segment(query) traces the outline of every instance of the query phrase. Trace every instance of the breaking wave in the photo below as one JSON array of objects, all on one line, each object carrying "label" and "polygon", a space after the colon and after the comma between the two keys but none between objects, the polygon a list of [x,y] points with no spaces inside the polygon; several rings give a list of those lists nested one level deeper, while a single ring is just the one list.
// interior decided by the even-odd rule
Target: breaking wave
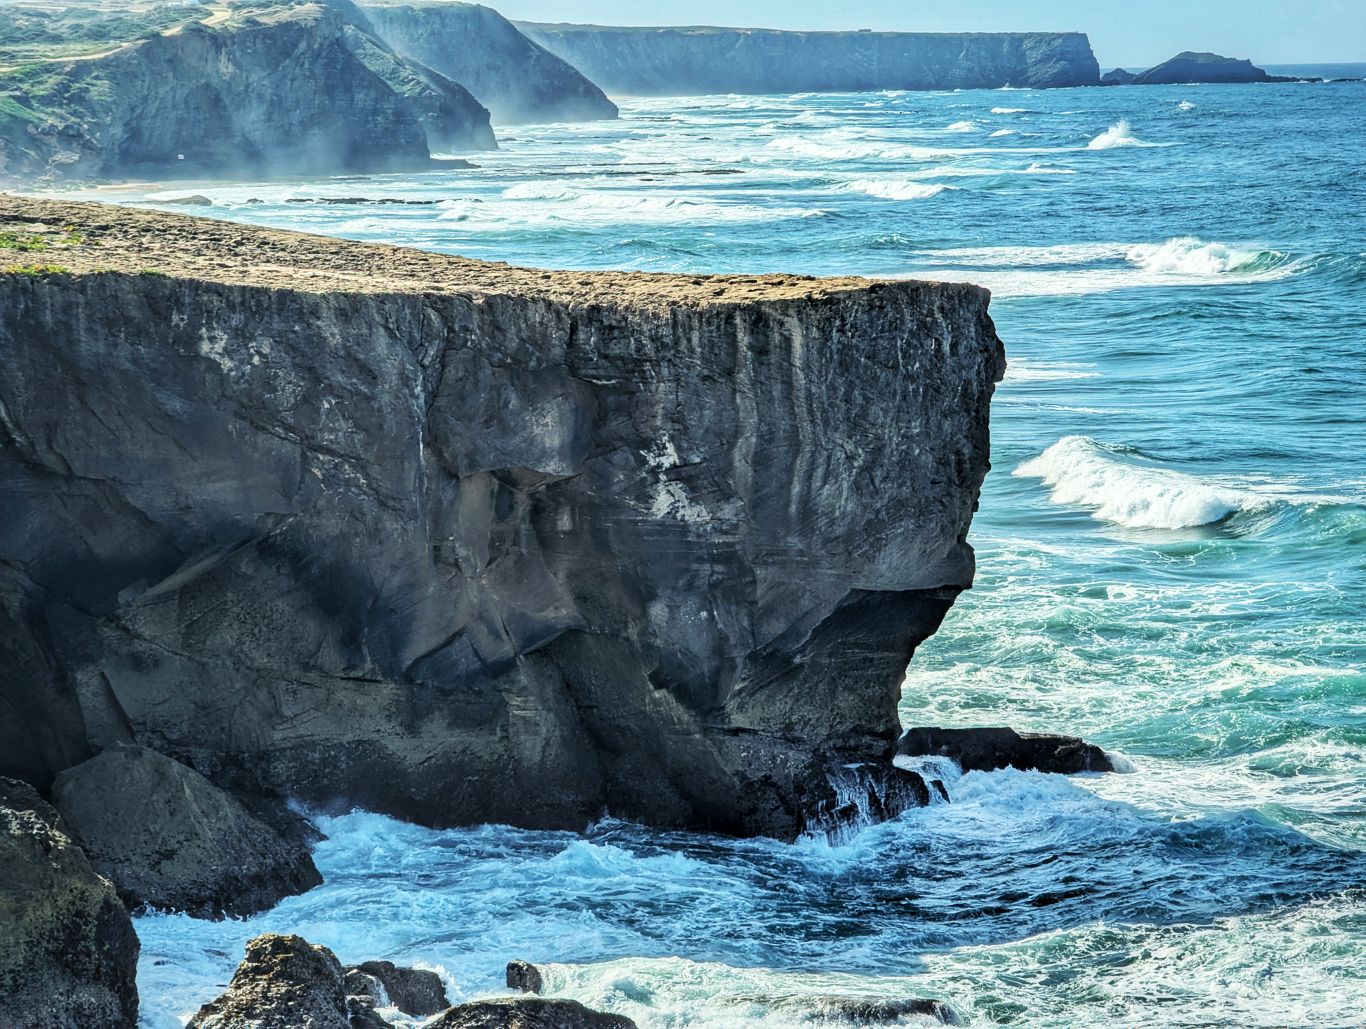
[{"label": "breaking wave", "polygon": [[1130,263],[1152,272],[1181,275],[1210,276],[1241,272],[1266,272],[1285,266],[1289,259],[1288,255],[1280,251],[1240,248],[1220,242],[1207,242],[1195,237],[1178,237],[1161,244],[1140,244],[1129,249],[1126,258]]},{"label": "breaking wave", "polygon": [[1153,143],[1142,140],[1133,135],[1128,119],[1122,119],[1088,142],[1088,150],[1105,150],[1124,147],[1165,147],[1171,144],[1159,143]]}]

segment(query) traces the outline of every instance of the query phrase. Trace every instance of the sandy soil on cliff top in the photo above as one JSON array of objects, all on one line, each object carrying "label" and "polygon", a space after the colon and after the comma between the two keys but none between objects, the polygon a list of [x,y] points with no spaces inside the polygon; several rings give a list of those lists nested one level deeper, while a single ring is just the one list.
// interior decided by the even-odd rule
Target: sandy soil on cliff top
[{"label": "sandy soil on cliff top", "polygon": [[[850,278],[817,278],[789,275],[735,276],[698,276],[645,273],[541,271],[391,246],[247,226],[224,221],[102,204],[39,199],[0,193],[0,272],[57,274],[105,271],[158,274],[236,284],[321,292],[522,294],[579,303],[608,303],[652,306],[791,299],[817,299],[844,292],[908,287],[909,283]],[[949,285],[935,288],[977,291],[979,286]]]}]

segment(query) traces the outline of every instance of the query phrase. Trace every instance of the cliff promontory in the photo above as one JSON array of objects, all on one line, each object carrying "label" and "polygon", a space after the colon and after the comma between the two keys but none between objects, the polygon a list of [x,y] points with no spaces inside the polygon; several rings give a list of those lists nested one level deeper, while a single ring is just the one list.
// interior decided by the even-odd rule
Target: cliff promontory
[{"label": "cliff promontory", "polygon": [[423,63],[465,85],[489,110],[499,123],[577,121],[616,118],[617,109],[600,88],[565,61],[529,39],[498,12],[482,5],[462,3],[391,4],[367,6],[365,12],[377,33],[399,53]]},{"label": "cliff promontory", "polygon": [[518,22],[518,27],[529,37],[574,66],[610,93],[633,95],[683,95],[713,93],[783,93],[787,92],[1073,86],[1098,84],[1100,71],[1085,33],[945,33],[792,31],[706,27],[640,28]]},{"label": "cliff promontory", "polygon": [[782,836],[924,801],[925,783],[893,766],[899,685],[908,661],[974,574],[966,536],[988,461],[988,403],[1005,364],[982,289],[966,285],[832,279],[545,272],[131,209],[0,197],[0,240],[19,241],[0,277],[0,771],[41,785],[118,742],[154,749],[234,792],[360,805],[430,824],[493,822],[577,828],[606,811],[652,824]]},{"label": "cliff promontory", "polygon": [[0,71],[0,177],[29,181],[39,177],[99,179],[140,177],[247,176],[404,170],[428,166],[430,151],[485,149],[495,145],[486,110],[461,86],[438,73],[401,58],[371,34],[350,4],[240,5],[208,19],[149,34],[104,53],[68,59],[42,60]]}]

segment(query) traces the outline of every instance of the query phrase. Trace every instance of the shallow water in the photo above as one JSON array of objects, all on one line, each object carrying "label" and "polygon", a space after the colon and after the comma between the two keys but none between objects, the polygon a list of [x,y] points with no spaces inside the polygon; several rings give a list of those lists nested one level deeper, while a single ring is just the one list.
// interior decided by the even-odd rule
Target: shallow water
[{"label": "shallow water", "polygon": [[[350,960],[384,956],[443,968],[457,997],[497,990],[508,957],[551,963],[555,990],[659,1028],[807,1025],[802,998],[831,993],[945,998],[974,1026],[1359,1026],[1366,1003],[1366,182],[1366,84],[1346,84],[626,100],[619,123],[514,128],[476,170],[407,177],[193,187],[218,205],[198,213],[544,266],[933,276],[986,283],[1012,365],[992,410],[994,463],[973,530],[980,576],[911,665],[901,705],[906,724],[998,724],[1081,733],[1128,758],[1132,774],[1068,778],[1009,772],[951,777],[951,803],[911,813],[840,846],[668,835],[609,821],[576,835],[489,828],[435,832],[360,813],[322,820],[325,886],[248,922],[206,924],[176,916],[139,919],[147,1024],[170,1026],[220,989],[248,937],[267,927],[299,931]],[[416,205],[287,203],[326,196],[430,201]],[[154,202],[145,190],[111,196]]]}]

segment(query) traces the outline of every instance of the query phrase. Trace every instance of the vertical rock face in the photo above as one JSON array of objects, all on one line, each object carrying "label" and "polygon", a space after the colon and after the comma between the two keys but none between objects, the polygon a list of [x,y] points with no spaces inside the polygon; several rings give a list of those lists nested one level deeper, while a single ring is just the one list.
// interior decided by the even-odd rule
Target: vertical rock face
[{"label": "vertical rock face", "polygon": [[8,769],[41,781],[114,739],[135,740],[192,764],[220,785],[354,803],[422,822],[579,826],[605,811],[659,825],[791,836],[848,805],[836,782],[857,764],[860,794],[915,797],[892,766],[899,682],[916,645],[930,634],[974,570],[966,535],[988,459],[988,401],[1004,366],[983,290],[971,286],[768,277],[750,279],[537,272],[151,213],[0,198],[0,218],[84,227],[94,245],[62,255],[72,274],[0,275],[0,480],[6,511],[0,541],[0,755]]},{"label": "vertical rock face", "polygon": [[172,34],[152,36],[95,59],[47,64],[12,73],[3,81],[11,108],[0,112],[0,174],[108,178],[152,176],[308,174],[411,169],[429,163],[429,139],[439,149],[485,149],[494,145],[487,112],[460,86],[429,70],[404,62],[347,18],[349,8],[306,4],[241,11],[219,27],[193,23]]},{"label": "vertical rock face", "polygon": [[399,53],[421,62],[462,83],[491,111],[495,120],[502,123],[594,120],[617,117],[617,109],[598,87],[567,62],[526,37],[514,25],[491,8],[475,4],[456,3],[380,4],[364,8],[376,32]]},{"label": "vertical rock face", "polygon": [[138,1001],[135,979],[139,945],[128,916],[110,884],[93,870],[82,851],[69,837],[59,815],[25,784],[0,778],[0,1025],[10,1029],[132,1029],[137,1023]]},{"label": "vertical rock face", "polygon": [[569,62],[609,92],[636,95],[684,95],[700,93],[772,93],[776,92],[1077,86],[1098,84],[1099,68],[1085,33],[981,33],[817,32],[699,27],[637,28],[517,22],[523,34]]}]

